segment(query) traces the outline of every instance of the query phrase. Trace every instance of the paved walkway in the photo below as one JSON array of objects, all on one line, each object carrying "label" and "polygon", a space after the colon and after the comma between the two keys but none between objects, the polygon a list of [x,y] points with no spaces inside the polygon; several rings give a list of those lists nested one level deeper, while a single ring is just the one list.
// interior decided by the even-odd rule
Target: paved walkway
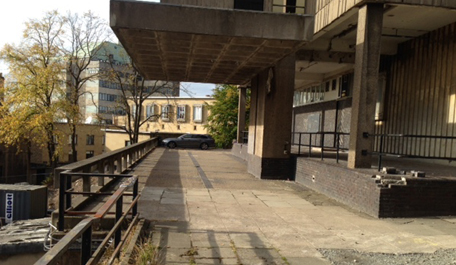
[{"label": "paved walkway", "polygon": [[362,252],[389,253],[431,253],[441,249],[456,248],[456,218],[396,219],[376,219],[354,211],[321,195],[292,182],[259,180],[246,172],[246,165],[234,157],[227,151],[211,150],[207,151],[193,150],[173,150],[158,148],[134,169],[136,175],[140,175],[142,189],[139,210],[142,217],[154,221],[153,243],[161,246],[160,255],[160,264],[331,264],[321,253],[321,249],[350,249]]}]

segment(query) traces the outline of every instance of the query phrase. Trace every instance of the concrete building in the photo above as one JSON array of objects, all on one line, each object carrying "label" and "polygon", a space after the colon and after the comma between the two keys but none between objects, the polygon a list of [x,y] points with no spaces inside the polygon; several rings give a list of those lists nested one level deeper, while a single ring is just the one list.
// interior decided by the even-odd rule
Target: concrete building
[{"label": "concrete building", "polygon": [[[271,1],[168,1],[153,3],[118,1],[111,1],[111,27],[146,79],[168,80],[242,85],[251,84],[252,94],[249,145],[249,171],[261,178],[287,178],[290,166],[290,153],[292,110],[295,66],[294,53],[304,44],[312,39],[313,31],[313,16],[307,15],[270,13],[276,4]],[[282,3],[280,12],[287,12]]]},{"label": "concrete building", "polygon": [[[370,178],[374,173],[357,169],[372,167],[372,158],[379,152],[418,158],[456,159],[455,107],[456,75],[454,64],[455,54],[456,3],[448,1],[415,0],[352,0],[348,1],[330,0],[287,1],[255,0],[241,1],[167,0],[160,3],[148,3],[121,1],[111,1],[111,27],[143,74],[149,79],[162,79],[171,76],[173,80],[236,84],[251,89],[252,98],[248,145],[237,146],[237,152],[247,160],[249,172],[260,178],[295,179],[304,184],[374,216],[403,216],[450,213],[456,206],[440,203],[452,201],[453,192],[445,188],[455,185],[451,182],[426,189],[427,182],[418,182],[405,176],[401,188],[381,187]],[[290,155],[291,145],[298,143],[291,132],[333,133],[324,139],[319,136],[313,140],[333,149],[338,143],[348,149],[347,167],[335,166],[301,157],[294,158]],[[348,133],[337,141],[334,136],[338,133]],[[426,205],[421,204],[423,195],[429,199]],[[241,89],[241,102],[246,89]],[[378,134],[390,134],[382,137]]]},{"label": "concrete building", "polygon": [[[126,113],[118,102],[118,100],[122,93],[120,83],[113,79],[109,72],[113,70],[119,72],[123,79],[124,85],[131,85],[127,80],[132,73],[132,69],[128,67],[130,59],[121,44],[105,42],[93,48],[96,53],[89,65],[83,74],[84,78],[91,75],[95,76],[85,83],[83,88],[84,96],[81,102],[81,111],[86,123],[94,123],[102,121],[103,123],[112,124],[114,119],[118,116],[122,116]],[[156,96],[179,96],[179,82],[173,82],[146,80],[144,86]],[[138,78],[138,82],[142,82],[142,78]]]}]

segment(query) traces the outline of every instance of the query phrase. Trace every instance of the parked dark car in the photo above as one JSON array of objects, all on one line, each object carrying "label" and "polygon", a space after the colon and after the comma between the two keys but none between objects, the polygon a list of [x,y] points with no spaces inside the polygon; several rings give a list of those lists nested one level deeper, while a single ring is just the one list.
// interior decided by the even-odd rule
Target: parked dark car
[{"label": "parked dark car", "polygon": [[167,138],[162,141],[164,145],[171,149],[173,149],[177,147],[190,148],[199,148],[203,150],[207,150],[211,147],[215,147],[215,143],[214,139],[210,136],[209,135],[197,134],[185,134],[176,138]]}]

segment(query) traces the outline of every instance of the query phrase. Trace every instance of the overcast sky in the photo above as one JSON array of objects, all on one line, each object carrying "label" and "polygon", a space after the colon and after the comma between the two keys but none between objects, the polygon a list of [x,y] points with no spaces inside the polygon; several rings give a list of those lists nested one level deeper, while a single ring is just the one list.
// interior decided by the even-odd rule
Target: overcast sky
[{"label": "overcast sky", "polygon": [[[3,48],[6,43],[11,43],[18,44],[22,37],[22,33],[24,29],[24,23],[31,18],[40,19],[46,11],[57,10],[63,14],[67,13],[69,11],[81,14],[90,10],[107,21],[109,21],[109,0],[25,0],[21,1],[13,0],[7,0],[1,2],[0,27],[0,49]],[[212,94],[213,84],[201,84],[195,83],[193,84],[185,83],[182,85],[194,93],[192,96],[199,97]],[[0,62],[0,72],[7,73],[7,66]],[[149,2],[160,2],[157,0],[149,0]],[[185,96],[185,93],[180,93],[184,96]]]}]

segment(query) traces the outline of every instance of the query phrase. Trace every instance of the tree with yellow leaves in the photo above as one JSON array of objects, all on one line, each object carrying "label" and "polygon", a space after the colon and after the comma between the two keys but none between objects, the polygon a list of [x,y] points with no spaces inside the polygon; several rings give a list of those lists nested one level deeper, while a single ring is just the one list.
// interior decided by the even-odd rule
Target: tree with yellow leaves
[{"label": "tree with yellow leaves", "polygon": [[62,72],[64,68],[63,51],[62,47],[64,43],[62,37],[65,20],[55,11],[47,12],[41,20],[32,19],[27,22],[22,41],[19,45],[7,45],[1,50],[0,55],[9,66],[9,75],[10,79],[5,86],[3,93],[4,100],[0,109],[0,141],[5,144],[20,147],[24,145],[29,146],[33,142],[47,149],[51,167],[55,167],[57,162],[59,133],[55,128],[54,123],[64,118],[63,111],[66,101],[66,96],[64,84],[65,76]]}]

